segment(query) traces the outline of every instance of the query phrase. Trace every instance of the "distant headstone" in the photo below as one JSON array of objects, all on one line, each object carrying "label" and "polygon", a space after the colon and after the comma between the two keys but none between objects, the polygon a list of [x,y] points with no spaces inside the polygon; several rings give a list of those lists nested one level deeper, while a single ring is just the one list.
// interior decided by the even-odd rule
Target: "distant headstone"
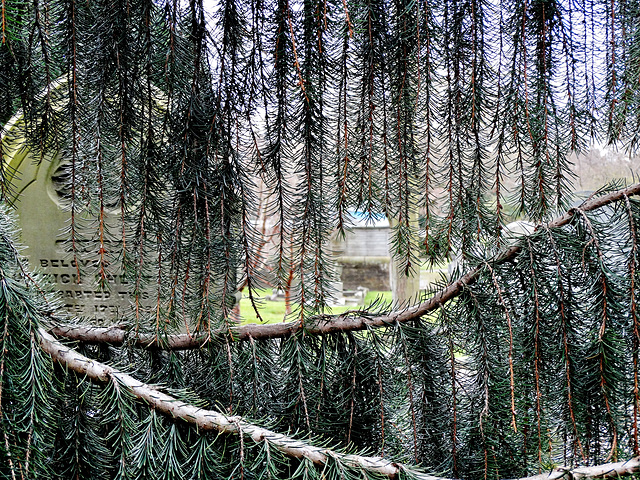
[{"label": "distant headstone", "polygon": [[354,290],[343,290],[343,305],[352,306],[363,306],[365,303],[365,299],[369,291],[366,287],[359,286]]}]

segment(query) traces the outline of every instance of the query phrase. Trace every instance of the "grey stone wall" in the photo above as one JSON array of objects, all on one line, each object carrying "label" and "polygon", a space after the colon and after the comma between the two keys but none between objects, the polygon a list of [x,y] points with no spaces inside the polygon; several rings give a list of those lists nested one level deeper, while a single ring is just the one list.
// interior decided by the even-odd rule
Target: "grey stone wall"
[{"label": "grey stone wall", "polygon": [[342,266],[341,278],[344,290],[355,290],[357,287],[362,286],[374,291],[385,291],[390,290],[389,271],[389,257],[340,257],[337,262]]},{"label": "grey stone wall", "polygon": [[338,256],[338,263],[342,268],[341,280],[345,290],[353,290],[360,286],[376,291],[390,290],[389,269],[389,253],[388,249],[389,237],[389,226],[357,226],[350,231],[343,240],[334,242],[334,248]]},{"label": "grey stone wall", "polygon": [[357,227],[347,234],[344,240],[336,243],[335,247],[339,255],[345,257],[388,257],[389,227]]}]

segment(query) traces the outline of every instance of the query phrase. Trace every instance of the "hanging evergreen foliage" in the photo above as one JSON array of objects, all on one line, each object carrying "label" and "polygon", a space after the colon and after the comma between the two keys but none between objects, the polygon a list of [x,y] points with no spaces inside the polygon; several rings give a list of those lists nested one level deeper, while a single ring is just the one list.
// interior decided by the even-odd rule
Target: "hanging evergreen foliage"
[{"label": "hanging evergreen foliage", "polygon": [[[621,143],[634,154],[638,147],[638,5],[635,1],[477,0],[218,0],[115,0],[5,0],[0,3],[0,122],[4,138],[22,134],[33,157],[44,163],[56,152],[62,159],[64,201],[70,215],[65,245],[79,277],[96,278],[105,289],[119,264],[132,287],[134,313],[111,327],[65,317],[46,279],[31,273],[18,251],[7,209],[0,213],[0,478],[138,478],[161,479],[252,478],[513,478],[542,473],[556,466],[595,465],[639,455],[640,323],[638,312],[640,186],[610,186],[579,205],[572,196],[571,155],[595,141]],[[335,316],[328,309],[336,273],[330,237],[350,230],[355,210],[371,220],[385,214],[393,226],[392,245],[401,274],[414,275],[422,261],[440,262],[459,255],[460,272],[446,283],[434,285],[411,305],[377,305]],[[234,307],[240,290],[258,307],[257,291],[267,285],[286,290],[296,308],[285,325],[240,325]],[[7,206],[15,203],[17,174],[7,165],[6,141],[0,142],[0,193]],[[504,233],[508,210],[539,225],[532,234],[516,239]],[[620,474],[639,471],[639,461],[605,467]],[[87,244],[95,245],[93,261],[85,265],[77,260]],[[269,236],[258,226],[265,214],[275,221]]]}]

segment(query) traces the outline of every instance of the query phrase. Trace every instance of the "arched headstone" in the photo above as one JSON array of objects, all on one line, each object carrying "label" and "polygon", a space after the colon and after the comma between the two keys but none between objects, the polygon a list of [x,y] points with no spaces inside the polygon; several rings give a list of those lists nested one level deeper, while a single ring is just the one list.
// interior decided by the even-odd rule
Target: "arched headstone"
[{"label": "arched headstone", "polygon": [[[123,318],[131,318],[148,308],[153,295],[143,290],[136,298],[132,293],[135,280],[128,279],[123,273],[121,264],[112,255],[105,282],[98,282],[93,267],[99,255],[100,243],[91,239],[92,233],[79,237],[75,246],[75,255],[70,253],[68,237],[70,218],[68,183],[63,180],[68,173],[64,166],[69,163],[61,151],[53,151],[42,154],[34,152],[27,143],[23,133],[24,119],[19,112],[5,127],[1,138],[6,176],[10,179],[8,195],[17,215],[21,233],[20,239],[25,248],[23,252],[35,270],[45,274],[60,292],[63,305],[70,315],[93,319],[102,323]],[[114,209],[108,213],[105,227],[115,231],[122,230],[118,212]],[[109,251],[118,252],[122,246],[119,240],[102,242]],[[79,224],[92,224],[91,215],[85,212],[79,212]]]}]

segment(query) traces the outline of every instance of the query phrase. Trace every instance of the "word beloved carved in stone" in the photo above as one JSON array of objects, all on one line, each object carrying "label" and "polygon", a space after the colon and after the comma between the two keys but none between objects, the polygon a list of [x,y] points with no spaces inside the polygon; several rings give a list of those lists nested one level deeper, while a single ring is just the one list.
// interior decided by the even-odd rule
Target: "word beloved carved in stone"
[{"label": "word beloved carved in stone", "polygon": [[[43,274],[51,283],[56,285],[61,295],[64,307],[71,315],[87,317],[99,320],[108,320],[149,311],[149,304],[153,299],[148,290],[142,290],[137,295],[131,292],[137,281],[129,279],[124,274],[107,274],[102,284],[90,275],[78,275],[78,264],[81,268],[92,267],[94,261],[86,259],[68,260],[61,256],[61,258],[40,258],[38,264]],[[149,281],[151,277],[144,276],[140,280],[145,283]]]}]

